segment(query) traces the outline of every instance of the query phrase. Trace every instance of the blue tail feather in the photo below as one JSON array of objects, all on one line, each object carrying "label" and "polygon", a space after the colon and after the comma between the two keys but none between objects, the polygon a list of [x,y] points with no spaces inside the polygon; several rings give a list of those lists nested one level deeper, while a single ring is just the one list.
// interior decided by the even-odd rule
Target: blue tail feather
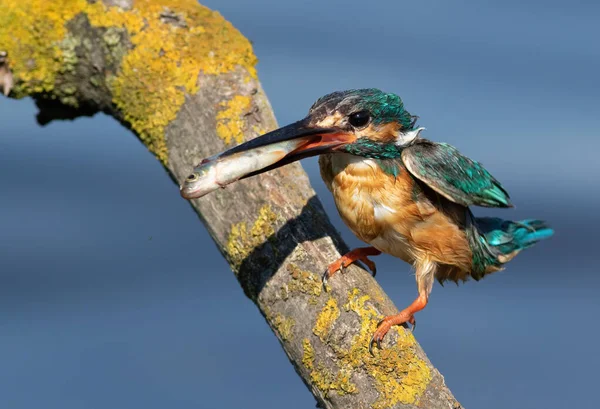
[{"label": "blue tail feather", "polygon": [[544,221],[533,219],[528,219],[515,222],[496,218],[476,218],[476,222],[478,229],[493,252],[502,255],[507,255],[515,251],[524,249],[529,247],[541,240],[551,237],[554,232]]},{"label": "blue tail feather", "polygon": [[512,258],[516,253],[533,245],[541,240],[551,237],[554,232],[544,221],[532,219],[517,221],[512,221],[489,217],[476,218],[471,215],[470,222],[471,227],[467,229],[467,235],[473,255],[473,267],[471,275],[477,280],[483,277],[490,267],[502,268],[503,264]]}]

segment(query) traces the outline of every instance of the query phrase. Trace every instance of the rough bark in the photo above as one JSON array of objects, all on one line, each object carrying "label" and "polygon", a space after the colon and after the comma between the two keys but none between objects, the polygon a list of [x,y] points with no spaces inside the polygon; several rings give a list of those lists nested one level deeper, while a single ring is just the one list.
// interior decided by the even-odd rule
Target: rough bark
[{"label": "rough bark", "polygon": [[[249,42],[222,17],[190,0],[119,0],[89,1],[0,0],[0,50],[8,51],[8,63],[15,82],[10,97],[33,96],[40,109],[38,121],[42,123],[105,111],[134,132],[156,155],[176,182],[182,180],[199,160],[278,126],[254,70],[255,61]],[[247,296],[258,306],[298,373],[323,408],[461,408],[410,332],[402,328],[392,330],[384,342],[385,349],[370,356],[367,342],[382,316],[398,311],[370,274],[357,266],[331,280],[329,292],[322,291],[320,276],[328,264],[348,249],[334,229],[300,165],[294,164],[232,185],[192,203],[218,247],[231,266]]]}]

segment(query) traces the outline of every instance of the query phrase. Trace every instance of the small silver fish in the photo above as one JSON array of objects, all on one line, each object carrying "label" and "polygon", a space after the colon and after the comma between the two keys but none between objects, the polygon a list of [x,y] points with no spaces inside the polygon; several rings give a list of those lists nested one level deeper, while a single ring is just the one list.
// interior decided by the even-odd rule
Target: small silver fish
[{"label": "small silver fish", "polygon": [[309,156],[317,155],[328,149],[333,149],[347,142],[347,134],[336,132],[332,129],[313,126],[305,119],[263,135],[219,154],[205,159],[197,166],[180,187],[181,196],[187,200],[201,197],[219,188],[241,179],[248,177],[273,169]]}]

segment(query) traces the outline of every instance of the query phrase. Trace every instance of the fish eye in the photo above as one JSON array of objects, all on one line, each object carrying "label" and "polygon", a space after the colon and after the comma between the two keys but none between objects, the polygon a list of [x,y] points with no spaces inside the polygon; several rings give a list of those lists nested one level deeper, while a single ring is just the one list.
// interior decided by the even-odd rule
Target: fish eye
[{"label": "fish eye", "polygon": [[196,173],[192,173],[186,178],[186,182],[190,182],[189,183],[197,181],[199,179],[199,175]]},{"label": "fish eye", "polygon": [[367,110],[356,112],[350,115],[348,120],[350,124],[351,125],[356,128],[358,128],[366,126],[369,122],[371,118],[370,113]]}]

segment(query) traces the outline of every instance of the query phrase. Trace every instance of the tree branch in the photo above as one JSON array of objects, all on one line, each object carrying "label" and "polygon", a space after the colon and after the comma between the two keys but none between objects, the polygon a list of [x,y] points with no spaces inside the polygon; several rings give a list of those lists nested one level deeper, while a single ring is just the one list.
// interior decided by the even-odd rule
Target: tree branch
[{"label": "tree branch", "polygon": [[[255,74],[255,58],[248,40],[220,15],[197,4],[195,0],[122,0],[50,2],[46,0],[0,0],[0,50],[9,53],[0,63],[1,78],[11,75],[12,91],[0,82],[13,98],[33,97],[40,109],[38,120],[42,125],[56,119],[68,119],[101,111],[109,114],[133,131],[163,164],[175,181],[182,180],[199,160],[278,126],[268,101]],[[370,337],[383,314],[395,314],[397,310],[368,272],[353,266],[344,275],[330,281],[330,292],[322,291],[320,276],[330,262],[348,249],[330,223],[299,163],[239,182],[192,203],[224,257],[228,260],[247,296],[258,306],[295,368],[323,408],[461,408],[410,332],[402,328],[392,330],[385,340],[385,349],[371,356],[367,350]]]}]

